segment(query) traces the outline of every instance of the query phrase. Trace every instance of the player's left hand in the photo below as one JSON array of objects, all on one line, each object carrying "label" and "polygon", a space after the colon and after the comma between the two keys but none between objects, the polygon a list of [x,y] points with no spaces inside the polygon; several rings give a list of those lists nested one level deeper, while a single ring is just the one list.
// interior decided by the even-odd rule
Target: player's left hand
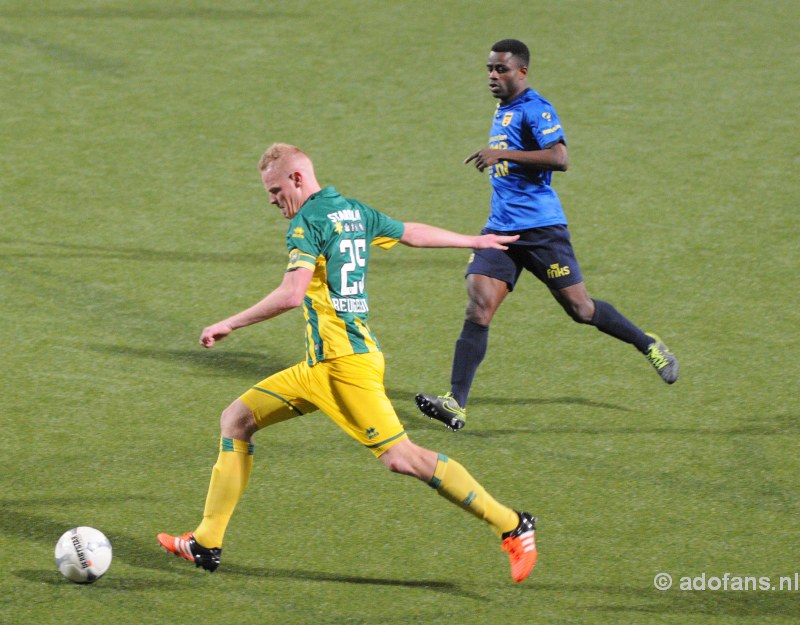
[{"label": "player's left hand", "polygon": [[476,236],[475,240],[474,249],[497,249],[504,250],[508,249],[506,243],[511,243],[519,239],[519,235],[506,235],[487,234]]},{"label": "player's left hand", "polygon": [[500,161],[502,150],[500,150],[489,148],[485,148],[472,154],[465,159],[463,164],[467,164],[474,160],[475,167],[481,172]]}]

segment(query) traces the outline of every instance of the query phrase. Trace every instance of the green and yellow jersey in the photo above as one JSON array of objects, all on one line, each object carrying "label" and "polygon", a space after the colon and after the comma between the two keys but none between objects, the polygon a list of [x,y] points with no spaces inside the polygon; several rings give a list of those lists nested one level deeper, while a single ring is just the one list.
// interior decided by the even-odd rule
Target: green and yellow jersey
[{"label": "green and yellow jersey", "polygon": [[290,222],[286,240],[289,253],[288,272],[303,267],[315,272],[305,296],[303,308],[306,321],[306,340],[307,362],[311,366],[321,361],[351,354],[380,351],[379,345],[367,324],[369,309],[368,297],[365,289],[370,249],[373,244],[388,249],[398,242],[404,231],[403,224],[358,201],[341,196],[333,187],[328,186],[309,197],[301,209]]}]

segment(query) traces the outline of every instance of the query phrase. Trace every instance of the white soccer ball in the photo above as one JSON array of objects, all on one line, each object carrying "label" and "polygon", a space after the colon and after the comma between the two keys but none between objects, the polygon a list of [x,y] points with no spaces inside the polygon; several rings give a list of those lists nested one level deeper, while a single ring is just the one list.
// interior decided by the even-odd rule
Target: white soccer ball
[{"label": "white soccer ball", "polygon": [[112,548],[111,544],[105,535],[97,529],[91,527],[81,526],[69,530],[61,536],[55,547],[55,564],[61,574],[72,582],[85,584],[92,583],[106,573],[110,566],[112,558]]}]

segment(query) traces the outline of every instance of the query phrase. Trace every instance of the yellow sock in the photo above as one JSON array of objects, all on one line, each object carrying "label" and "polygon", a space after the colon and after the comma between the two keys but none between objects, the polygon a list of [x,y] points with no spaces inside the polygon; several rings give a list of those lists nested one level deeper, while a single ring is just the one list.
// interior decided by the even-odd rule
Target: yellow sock
[{"label": "yellow sock", "polygon": [[254,446],[246,441],[222,437],[220,443],[220,452],[216,463],[213,468],[202,522],[194,532],[195,538],[200,545],[209,548],[221,547],[227,525],[239,500],[247,485],[252,470]]},{"label": "yellow sock", "polygon": [[442,496],[463,508],[475,516],[489,523],[495,533],[499,537],[504,533],[515,529],[519,522],[519,517],[515,511],[497,502],[469,473],[461,464],[443,454],[439,453],[434,475],[429,484]]}]

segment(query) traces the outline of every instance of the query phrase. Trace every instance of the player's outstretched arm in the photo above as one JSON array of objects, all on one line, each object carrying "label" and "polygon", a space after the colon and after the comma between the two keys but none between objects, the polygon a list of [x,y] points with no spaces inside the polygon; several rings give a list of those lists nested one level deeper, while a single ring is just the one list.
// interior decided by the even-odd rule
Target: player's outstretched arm
[{"label": "player's outstretched arm", "polygon": [[237,329],[251,325],[276,316],[301,305],[306,291],[311,281],[313,273],[310,269],[299,268],[294,270],[286,272],[280,285],[260,301],[247,309],[205,328],[201,333],[200,344],[207,348],[213,347],[216,342],[224,338]]},{"label": "player's outstretched arm", "polygon": [[399,242],[412,247],[440,248],[445,247],[482,249],[492,248],[504,250],[508,248],[505,244],[510,243],[518,239],[518,235],[511,236],[490,234],[482,235],[467,235],[454,232],[426,224],[406,222],[404,232]]},{"label": "player's outstretched arm", "polygon": [[489,148],[482,149],[470,155],[464,161],[464,165],[473,162],[475,167],[481,172],[500,161],[511,161],[530,168],[543,170],[562,171],[567,171],[569,162],[566,146],[560,141],[543,149],[527,151],[523,150],[504,150]]}]

